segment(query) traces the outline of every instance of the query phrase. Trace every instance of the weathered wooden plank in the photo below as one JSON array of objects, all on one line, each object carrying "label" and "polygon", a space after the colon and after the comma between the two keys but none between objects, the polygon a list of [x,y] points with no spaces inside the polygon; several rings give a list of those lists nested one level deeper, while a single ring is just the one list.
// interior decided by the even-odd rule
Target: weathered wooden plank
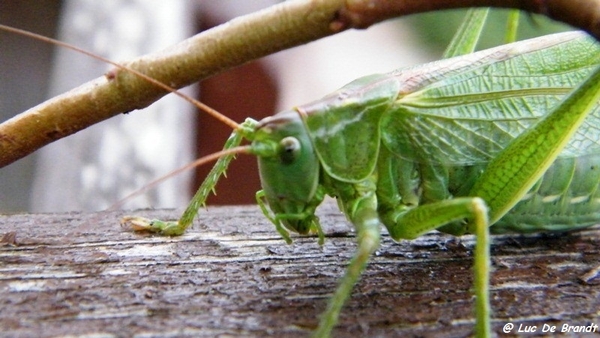
[{"label": "weathered wooden plank", "polygon": [[[110,336],[306,336],[314,326],[355,247],[353,235],[344,218],[331,203],[320,210],[321,219],[328,236],[326,244],[320,248],[315,238],[296,238],[293,245],[287,246],[255,206],[210,208],[186,235],[174,238],[135,234],[117,225],[124,212],[48,214],[25,214],[0,216],[0,236],[7,234],[0,249],[0,335],[18,337],[99,334]],[[431,234],[417,240],[395,243],[385,236],[382,245],[344,309],[336,336],[433,336],[448,337],[467,336],[472,333],[472,238]],[[600,230],[596,229],[560,236],[496,236],[492,250],[494,268],[491,297],[494,310],[494,328],[499,334],[506,323],[543,326],[600,324],[600,277],[595,269],[600,265]],[[178,212],[146,210],[135,213],[142,216],[175,219]]]}]

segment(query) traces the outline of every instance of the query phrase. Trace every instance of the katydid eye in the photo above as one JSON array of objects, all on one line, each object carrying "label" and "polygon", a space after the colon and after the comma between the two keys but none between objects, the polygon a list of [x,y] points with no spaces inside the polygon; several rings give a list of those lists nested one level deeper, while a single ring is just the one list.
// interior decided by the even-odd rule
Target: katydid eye
[{"label": "katydid eye", "polygon": [[286,164],[292,163],[297,157],[300,151],[300,142],[296,138],[292,137],[284,137],[280,142],[281,147],[281,151],[280,156],[283,163]]}]

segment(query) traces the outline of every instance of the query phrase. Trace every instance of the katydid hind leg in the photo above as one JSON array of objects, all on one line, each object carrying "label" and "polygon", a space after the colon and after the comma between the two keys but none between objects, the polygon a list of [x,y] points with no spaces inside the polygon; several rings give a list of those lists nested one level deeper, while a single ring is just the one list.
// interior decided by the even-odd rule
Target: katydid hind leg
[{"label": "katydid hind leg", "polygon": [[531,188],[542,176],[556,159],[567,144],[569,140],[588,115],[596,109],[597,103],[600,98],[600,66],[581,85],[566,98],[551,112],[532,127],[515,139],[490,162],[468,195],[482,197],[490,209],[490,223],[495,223],[519,202]]},{"label": "katydid hind leg", "polygon": [[448,58],[468,54],[473,52],[478,42],[489,12],[489,8],[472,8],[467,13],[461,25],[445,51],[443,57]]},{"label": "katydid hind leg", "polygon": [[454,222],[460,225],[454,228],[459,236],[462,220],[469,220],[462,228],[462,234],[468,230],[476,234],[476,245],[474,253],[474,278],[476,301],[476,323],[475,332],[477,337],[489,337],[491,333],[491,313],[489,301],[490,252],[488,209],[484,201],[476,197],[465,197],[446,200],[419,206],[407,211],[396,212],[392,210],[383,213],[382,218],[391,236],[395,240],[416,238],[428,232]]}]

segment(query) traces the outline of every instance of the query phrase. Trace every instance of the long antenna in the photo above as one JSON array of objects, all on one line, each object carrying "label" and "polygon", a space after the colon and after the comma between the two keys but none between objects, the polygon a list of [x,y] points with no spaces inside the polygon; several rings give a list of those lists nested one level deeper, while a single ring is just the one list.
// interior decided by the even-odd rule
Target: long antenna
[{"label": "long antenna", "polygon": [[239,124],[231,119],[199,101],[190,97],[167,85],[140,72],[83,49],[67,43],[41,35],[20,29],[0,24],[0,29],[13,33],[23,35],[31,38],[50,43],[73,50],[112,65],[121,70],[130,72],[143,79],[155,85],[180,97],[230,127],[234,130],[239,129]]},{"label": "long antenna", "polygon": [[[231,119],[203,103],[180,92],[176,89],[161,82],[145,74],[88,51],[65,42],[20,29],[0,24],[0,30],[22,35],[28,37],[63,47],[81,53],[90,57],[104,62],[110,64],[123,71],[129,72],[161,88],[178,96],[227,125],[235,130],[239,129],[240,125]],[[250,146],[238,146],[232,148],[223,150],[203,157],[185,165],[163,176],[158,178],[141,188],[131,193],[108,208],[108,210],[113,210],[121,206],[133,197],[138,196],[162,182],[182,172],[218,159],[228,155],[232,155],[249,152]],[[105,75],[108,78],[115,76],[114,69]]]}]

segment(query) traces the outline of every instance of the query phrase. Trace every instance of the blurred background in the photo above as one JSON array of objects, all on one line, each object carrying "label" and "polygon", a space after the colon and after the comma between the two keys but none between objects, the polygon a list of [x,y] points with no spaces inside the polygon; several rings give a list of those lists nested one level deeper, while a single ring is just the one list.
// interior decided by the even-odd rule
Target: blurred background
[{"label": "blurred background", "polygon": [[[171,94],[145,110],[115,117],[48,146],[0,170],[0,213],[21,212],[50,212],[103,210],[138,188],[199,156],[219,150],[231,131]],[[350,31],[267,57],[211,78],[184,90],[240,123],[247,117],[258,119],[320,98],[358,77],[428,62],[439,58],[463,16],[464,11],[446,11],[411,16],[382,23],[363,31]],[[168,1],[152,0],[0,0],[0,23],[28,30],[65,41],[117,61],[125,60],[167,47],[192,35],[236,17],[276,4],[276,0],[172,0]],[[85,56],[21,36],[0,32],[0,121],[5,121],[48,98],[102,75],[110,67]],[[211,167],[207,166],[171,179],[142,196],[128,201],[123,208],[163,208],[184,206]],[[208,201],[214,204],[254,204],[254,194],[259,188],[256,160],[250,156],[240,156],[217,187],[217,194]],[[522,16],[519,38],[525,38],[565,30],[569,28],[537,16]],[[487,48],[502,42],[507,11],[496,11],[487,27],[480,48]]]}]

